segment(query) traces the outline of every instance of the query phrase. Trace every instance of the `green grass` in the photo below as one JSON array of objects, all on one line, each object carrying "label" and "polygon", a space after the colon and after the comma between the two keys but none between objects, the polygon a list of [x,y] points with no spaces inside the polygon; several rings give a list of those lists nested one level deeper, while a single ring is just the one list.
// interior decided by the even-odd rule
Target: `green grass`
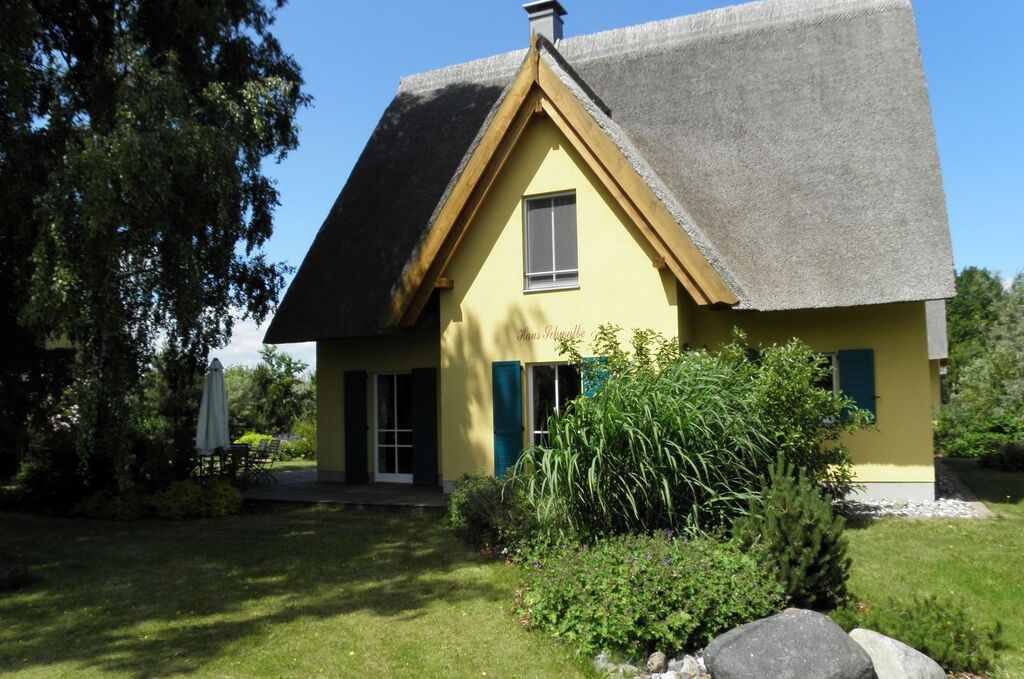
[{"label": "green grass", "polygon": [[306,508],[206,520],[122,523],[55,518],[0,512],[0,546],[27,561],[37,580],[26,588],[0,596],[0,673],[7,679],[88,678],[251,677],[583,677],[581,667],[564,646],[518,627],[508,613],[518,573],[513,568],[483,559],[458,543],[438,515]]},{"label": "green grass", "polygon": [[853,525],[847,532],[853,564],[850,587],[856,598],[869,602],[879,602],[889,597],[904,596],[912,592],[952,597],[965,603],[977,623],[1002,623],[1007,647],[1000,655],[998,677],[1013,678],[1024,677],[1024,498],[1024,474],[981,469],[974,460],[950,460],[954,472],[998,516],[992,519],[950,520],[935,519],[925,520],[888,519]]},{"label": "green grass", "polygon": [[317,464],[315,460],[301,460],[275,461],[271,470],[271,472],[315,468]]}]

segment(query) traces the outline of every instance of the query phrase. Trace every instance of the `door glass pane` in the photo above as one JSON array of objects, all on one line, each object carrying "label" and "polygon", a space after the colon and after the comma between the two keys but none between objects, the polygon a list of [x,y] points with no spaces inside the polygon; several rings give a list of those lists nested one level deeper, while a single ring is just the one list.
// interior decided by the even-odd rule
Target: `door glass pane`
[{"label": "door glass pane", "polygon": [[399,374],[395,376],[396,384],[397,404],[396,421],[395,428],[399,429],[412,427],[411,403],[411,374]]},{"label": "door glass pane", "polygon": [[557,365],[558,381],[558,406],[559,412],[564,412],[566,404],[580,395],[581,389],[581,380],[578,371],[574,366],[568,365]]},{"label": "door glass pane", "polygon": [[400,447],[396,449],[397,451],[397,473],[404,474],[413,474],[413,449],[409,447]]},{"label": "door glass pane", "polygon": [[553,199],[554,206],[553,211],[555,250],[554,263],[557,270],[578,269],[577,244],[576,206],[575,196],[568,195],[557,197]]},{"label": "door glass pane", "polygon": [[532,407],[534,431],[547,431],[547,419],[554,410],[555,404],[555,366],[533,366],[533,400]]},{"label": "door glass pane", "polygon": [[394,375],[387,375],[378,375],[377,379],[378,395],[377,401],[378,413],[378,417],[377,424],[379,429],[395,429],[394,398]]},{"label": "door glass pane", "polygon": [[379,460],[379,464],[378,468],[380,473],[395,473],[395,463],[394,448],[390,447],[381,447],[378,452]]},{"label": "door glass pane", "polygon": [[526,267],[527,273],[550,271],[553,269],[551,219],[551,199],[535,199],[526,202],[527,218],[527,258]]}]

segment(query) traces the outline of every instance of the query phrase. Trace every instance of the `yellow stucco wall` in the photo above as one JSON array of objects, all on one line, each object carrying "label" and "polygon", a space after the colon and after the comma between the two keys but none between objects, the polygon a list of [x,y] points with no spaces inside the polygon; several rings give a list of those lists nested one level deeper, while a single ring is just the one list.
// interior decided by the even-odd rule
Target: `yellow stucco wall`
[{"label": "yellow stucco wall", "polygon": [[[493,430],[491,362],[517,360],[524,364],[559,361],[551,331],[581,331],[588,340],[599,324],[612,321],[624,327],[648,327],[673,337],[677,326],[677,286],[670,273],[657,271],[651,264],[654,252],[551,122],[538,116],[530,125],[467,232],[444,276],[454,280],[454,289],[441,291],[440,310],[441,344],[441,401],[446,404],[441,423],[442,477],[452,481],[464,472],[479,470],[493,472]],[[579,289],[523,293],[523,197],[561,191],[576,191]],[[524,426],[528,427],[526,382],[524,378]]]},{"label": "yellow stucco wall", "polygon": [[[367,387],[367,412],[372,415],[374,408],[372,401],[372,381],[374,372],[405,372],[415,368],[440,367],[437,328],[433,327],[397,335],[366,338],[352,338],[317,342],[317,357],[318,472],[341,472],[345,470],[344,427],[344,396],[343,387],[344,371],[363,370],[371,374]],[[373,447],[373,431],[367,435],[367,453],[371,477],[374,470]],[[437,408],[443,409],[440,400]]]},{"label": "yellow stucco wall", "polygon": [[848,349],[874,349],[877,429],[859,432],[844,441],[853,457],[857,479],[862,482],[934,482],[931,423],[932,379],[928,356],[923,302],[884,305],[777,312],[739,312],[730,310],[684,309],[680,323],[693,346],[712,348],[729,339],[733,326],[744,328],[752,344],[784,343],[796,335],[816,351],[830,353]]},{"label": "yellow stucco wall", "polygon": [[[580,332],[587,341],[600,323],[613,322],[625,328],[652,328],[694,346],[713,347],[729,339],[733,325],[746,329],[752,343],[781,343],[796,335],[820,352],[870,348],[874,350],[878,430],[859,433],[846,442],[854,456],[857,478],[863,482],[933,482],[931,416],[936,373],[928,361],[923,303],[765,313],[698,308],[667,270],[659,272],[650,265],[655,254],[552,123],[539,117],[533,121],[469,227],[444,276],[454,281],[453,289],[440,290],[439,326],[395,336],[327,341],[317,344],[320,471],[329,474],[344,470],[343,372],[362,369],[372,373],[439,367],[439,463],[442,480],[452,481],[468,470],[493,472],[492,362],[518,360],[524,365],[559,361],[552,335],[558,332]],[[576,191],[579,270],[579,289],[524,293],[522,197],[564,191]],[[527,379],[523,377],[523,424],[529,428]],[[374,470],[371,430],[367,454]]]}]

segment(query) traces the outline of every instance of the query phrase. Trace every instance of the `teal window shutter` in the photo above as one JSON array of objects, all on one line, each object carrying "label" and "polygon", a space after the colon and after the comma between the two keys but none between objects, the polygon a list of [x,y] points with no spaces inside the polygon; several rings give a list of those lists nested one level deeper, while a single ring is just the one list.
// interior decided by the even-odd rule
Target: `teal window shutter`
[{"label": "teal window shutter", "polygon": [[437,370],[433,368],[412,369],[413,466],[413,479],[415,485],[430,486],[438,486],[437,405]]},{"label": "teal window shutter", "polygon": [[494,475],[500,478],[505,476],[509,468],[516,463],[522,451],[523,428],[522,417],[522,390],[521,365],[519,361],[492,362],[492,387],[494,443]]},{"label": "teal window shutter", "polygon": [[607,377],[607,370],[603,367],[606,362],[605,357],[588,357],[583,359],[585,363],[582,379],[582,394],[588,397],[593,397]]},{"label": "teal window shutter", "polygon": [[368,376],[366,371],[345,371],[343,377],[344,412],[345,480],[349,483],[365,483],[369,480],[368,465],[368,423],[367,392]]},{"label": "teal window shutter", "polygon": [[842,393],[852,398],[857,406],[869,411],[877,420],[873,349],[858,349],[856,350],[842,350],[838,351],[839,373],[839,385]]}]

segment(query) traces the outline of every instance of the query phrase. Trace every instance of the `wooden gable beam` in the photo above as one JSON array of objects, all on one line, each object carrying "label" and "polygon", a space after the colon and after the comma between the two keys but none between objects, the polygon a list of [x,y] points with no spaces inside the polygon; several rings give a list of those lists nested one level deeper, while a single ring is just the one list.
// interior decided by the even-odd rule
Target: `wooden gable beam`
[{"label": "wooden gable beam", "polygon": [[393,296],[390,320],[392,325],[407,326],[416,322],[472,221],[533,116],[539,114],[548,115],[650,243],[661,260],[700,305],[733,305],[739,301],[642,178],[587,111],[541,58],[534,42],[509,91],[469,159],[425,239],[415,254]]}]

